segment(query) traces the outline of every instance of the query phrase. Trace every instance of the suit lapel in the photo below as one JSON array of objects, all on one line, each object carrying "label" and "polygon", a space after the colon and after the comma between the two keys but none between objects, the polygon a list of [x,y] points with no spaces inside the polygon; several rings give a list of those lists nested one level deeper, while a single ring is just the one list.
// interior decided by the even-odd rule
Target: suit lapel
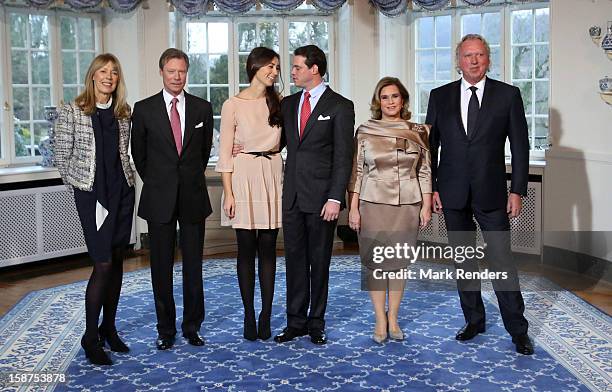
[{"label": "suit lapel", "polygon": [[457,123],[457,128],[466,139],[467,137],[466,131],[463,124],[461,108],[461,78],[456,83],[456,85],[451,90],[451,100],[455,114],[455,120]]},{"label": "suit lapel", "polygon": [[487,118],[490,106],[494,92],[494,83],[491,79],[487,79],[485,83],[482,100],[476,123],[473,133],[471,135],[471,139],[474,139],[480,128],[483,122]]},{"label": "suit lapel", "polygon": [[195,114],[193,110],[189,110],[191,109],[192,98],[190,94],[184,93],[185,99],[185,127],[182,146],[183,152],[187,147],[189,142],[195,130],[194,127],[195,126],[194,122]]},{"label": "suit lapel", "polygon": [[332,88],[327,87],[319,99],[307,122],[303,133],[301,143],[305,139],[310,131],[318,120],[318,116],[327,108],[327,102],[333,94]]},{"label": "suit lapel", "polygon": [[[301,95],[301,93],[297,93],[285,98],[290,100],[288,105],[289,107],[289,115],[286,121],[288,122],[289,126],[286,131],[286,136],[288,139],[291,138],[296,144],[299,143],[297,124],[297,119],[299,107],[299,103]],[[290,101],[293,99],[293,102]]]},{"label": "suit lapel", "polygon": [[167,140],[176,152],[176,145],[174,141],[170,120],[168,116],[168,112],[164,101],[163,92],[160,92],[156,101],[157,111],[159,117],[160,131],[165,139]]}]

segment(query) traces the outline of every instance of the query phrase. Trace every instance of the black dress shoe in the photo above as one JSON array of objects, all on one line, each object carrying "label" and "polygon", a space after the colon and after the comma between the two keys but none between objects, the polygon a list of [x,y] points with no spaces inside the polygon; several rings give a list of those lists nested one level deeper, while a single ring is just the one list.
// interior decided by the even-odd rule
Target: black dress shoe
[{"label": "black dress shoe", "polygon": [[274,337],[274,341],[278,343],[282,343],[290,341],[296,338],[297,337],[304,336],[308,334],[308,331],[305,329],[298,329],[290,327],[285,327],[282,332]]},{"label": "black dress shoe", "polygon": [[193,332],[195,333],[183,334],[183,335],[187,340],[190,345],[197,346],[202,346],[205,344],[203,339],[201,338],[197,332]]},{"label": "black dress shoe", "polygon": [[528,335],[524,334],[525,335],[520,335],[512,338],[513,343],[515,343],[516,347],[516,352],[517,352],[524,355],[531,355],[535,352],[534,351],[533,345]]},{"label": "black dress shoe", "polygon": [[319,345],[323,345],[327,343],[327,338],[325,332],[326,331],[318,330],[311,330],[309,334],[311,339],[311,343]]},{"label": "black dress shoe", "polygon": [[92,364],[99,365],[112,365],[112,361],[103,349],[103,348],[99,346],[98,342],[95,340],[91,342],[85,339],[85,335],[81,340],[81,345],[84,350],[86,356]]},{"label": "black dress shoe", "polygon": [[271,336],[270,318],[261,317],[261,315],[260,314],[259,321],[257,331],[257,337],[262,340],[266,340],[270,338]]},{"label": "black dress shoe", "polygon": [[480,333],[485,333],[485,326],[478,326],[470,323],[466,323],[458,332],[456,335],[456,339],[460,341],[465,341],[470,340]]},{"label": "black dress shoe", "polygon": [[100,328],[99,331],[99,345],[104,348],[105,340],[109,345],[111,351],[118,352],[129,352],[130,350],[128,346],[122,341],[118,335],[117,331],[115,329],[113,332],[109,333],[104,330]]},{"label": "black dress shoe", "polygon": [[159,335],[156,341],[156,345],[158,350],[165,350],[169,349],[174,346],[175,338],[174,336],[170,336],[164,335],[165,336]]}]

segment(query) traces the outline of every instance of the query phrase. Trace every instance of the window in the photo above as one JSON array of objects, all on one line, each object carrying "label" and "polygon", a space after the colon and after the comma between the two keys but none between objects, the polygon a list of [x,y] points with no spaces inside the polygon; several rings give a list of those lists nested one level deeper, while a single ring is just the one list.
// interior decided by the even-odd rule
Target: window
[{"label": "window", "polygon": [[327,82],[333,81],[333,39],[331,32],[333,26],[332,17],[328,15],[317,14],[313,7],[303,4],[289,16],[284,16],[264,10],[251,12],[252,15],[230,18],[223,16],[210,15],[198,20],[188,20],[171,13],[169,24],[179,26],[178,33],[170,37],[170,42],[178,42],[190,57],[190,67],[188,75],[187,91],[210,101],[213,107],[214,127],[213,149],[211,153],[211,160],[216,160],[218,149],[220,114],[223,102],[250,84],[245,68],[248,55],[252,49],[258,46],[266,46],[276,51],[281,56],[281,73],[279,84],[283,96],[298,91],[289,80],[293,51],[298,47],[308,44],[316,44],[327,54],[328,70],[325,78]]},{"label": "window", "polygon": [[71,102],[79,93],[87,70],[96,53],[94,21],[90,18],[84,17],[60,16],[60,29],[62,49],[62,58],[63,102]]},{"label": "window", "polygon": [[415,102],[413,106],[415,120],[422,123],[425,119],[429,94],[431,89],[458,78],[454,71],[456,64],[454,51],[456,45],[465,34],[476,33],[484,36],[491,48],[491,66],[488,76],[505,81],[520,88],[525,107],[525,113],[529,128],[530,145],[533,156],[543,156],[542,150],[548,147],[549,49],[549,10],[547,2],[521,6],[499,5],[492,2],[493,6],[476,8],[459,8],[434,14],[426,13],[415,13],[414,26]]},{"label": "window", "polygon": [[38,147],[40,140],[47,136],[48,124],[45,118],[45,106],[56,105],[61,102],[73,99],[82,85],[84,75],[99,46],[96,38],[98,34],[95,27],[100,22],[97,15],[78,16],[58,11],[33,11],[23,8],[1,8],[0,21],[7,33],[0,46],[2,57],[8,59],[4,62],[6,79],[12,82],[0,86],[6,115],[1,123],[3,155],[0,159],[1,164],[37,162],[40,158]]}]

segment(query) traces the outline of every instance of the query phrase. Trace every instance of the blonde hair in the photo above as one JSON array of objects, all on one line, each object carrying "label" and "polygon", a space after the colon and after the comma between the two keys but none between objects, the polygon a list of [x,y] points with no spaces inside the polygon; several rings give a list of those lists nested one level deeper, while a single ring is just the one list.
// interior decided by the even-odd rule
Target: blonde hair
[{"label": "blonde hair", "polygon": [[392,77],[383,77],[376,85],[370,106],[371,113],[373,119],[380,120],[382,116],[380,97],[381,90],[386,87],[393,85],[397,87],[403,100],[403,105],[400,114],[401,118],[408,121],[411,117],[411,113],[409,110],[409,95],[408,91],[398,78]]},{"label": "blonde hair", "polygon": [[94,58],[89,67],[84,80],[84,85],[85,89],[75,99],[75,103],[86,115],[93,115],[96,110],[96,101],[93,77],[96,72],[110,62],[115,67],[118,74],[118,80],[116,88],[112,94],[114,109],[114,114],[117,119],[124,119],[130,117],[130,108],[126,101],[126,88],[119,60],[113,54],[107,53],[98,55]]}]

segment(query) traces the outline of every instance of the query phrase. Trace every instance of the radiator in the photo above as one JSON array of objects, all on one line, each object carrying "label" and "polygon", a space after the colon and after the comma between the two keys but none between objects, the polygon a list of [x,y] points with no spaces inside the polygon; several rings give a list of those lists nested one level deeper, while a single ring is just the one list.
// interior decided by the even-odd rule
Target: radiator
[{"label": "radiator", "polygon": [[[523,200],[523,208],[521,214],[516,218],[511,220],[511,243],[513,251],[523,253],[541,255],[542,205],[542,182],[528,182],[527,196]],[[420,231],[419,239],[425,241],[437,243],[448,243],[448,237],[443,215],[433,214],[432,219],[429,225]],[[477,243],[482,244],[483,240],[481,231],[476,222],[477,230]]]},{"label": "radiator", "polygon": [[64,185],[4,191],[0,192],[0,267],[74,254],[86,252],[85,242],[72,195],[67,190]]}]

